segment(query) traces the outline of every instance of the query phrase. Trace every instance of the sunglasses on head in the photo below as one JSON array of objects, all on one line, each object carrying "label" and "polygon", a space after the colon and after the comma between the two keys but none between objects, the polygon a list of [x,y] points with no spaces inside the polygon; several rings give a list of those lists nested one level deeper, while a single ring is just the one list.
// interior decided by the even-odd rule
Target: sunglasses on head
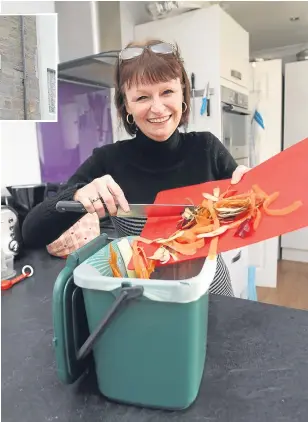
[{"label": "sunglasses on head", "polygon": [[175,54],[175,48],[172,44],[166,43],[157,43],[157,44],[140,47],[134,46],[125,48],[119,53],[119,57],[120,61],[130,60],[138,57],[142,55],[143,52],[147,49],[148,49],[157,54]]}]

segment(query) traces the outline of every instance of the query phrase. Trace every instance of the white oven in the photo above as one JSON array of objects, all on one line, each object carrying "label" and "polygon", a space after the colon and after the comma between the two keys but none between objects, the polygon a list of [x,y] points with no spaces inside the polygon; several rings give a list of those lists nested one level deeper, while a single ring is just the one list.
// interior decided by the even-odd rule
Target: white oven
[{"label": "white oven", "polygon": [[229,151],[239,165],[242,164],[249,167],[249,134],[251,123],[251,114],[248,108],[248,95],[241,93],[225,87],[221,85],[221,93],[222,137],[222,141],[224,145]]}]

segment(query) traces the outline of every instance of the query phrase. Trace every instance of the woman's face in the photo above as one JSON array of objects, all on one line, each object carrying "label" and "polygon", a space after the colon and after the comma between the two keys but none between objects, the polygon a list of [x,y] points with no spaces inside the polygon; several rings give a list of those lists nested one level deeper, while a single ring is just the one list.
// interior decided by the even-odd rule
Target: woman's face
[{"label": "woman's face", "polygon": [[[143,84],[133,85],[129,88],[125,87],[126,103],[126,109],[128,113],[132,115],[137,126],[145,135],[154,140],[159,141],[164,141],[168,139],[177,128],[181,119],[182,113],[183,92],[181,83],[179,78],[167,82],[163,82],[155,84]],[[131,115],[128,120],[132,120]]]}]

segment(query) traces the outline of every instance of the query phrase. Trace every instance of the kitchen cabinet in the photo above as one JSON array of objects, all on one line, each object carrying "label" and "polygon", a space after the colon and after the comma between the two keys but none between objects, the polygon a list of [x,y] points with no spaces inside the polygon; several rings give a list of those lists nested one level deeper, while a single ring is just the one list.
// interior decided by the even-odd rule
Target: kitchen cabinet
[{"label": "kitchen cabinet", "polygon": [[[284,86],[285,90],[284,115],[284,149],[285,149],[308,137],[308,122],[307,118],[308,92],[307,76],[308,74],[308,61],[301,61],[299,62],[287,63],[285,67],[285,82]],[[291,260],[302,262],[308,262],[308,227],[282,236],[281,240],[282,254],[282,259]]]},{"label": "kitchen cabinet", "polygon": [[220,32],[219,30],[220,38],[220,75],[223,80],[226,80],[241,86],[241,87],[248,88],[249,84],[250,71],[249,64],[249,33],[242,28],[230,15],[222,11],[220,14]]},{"label": "kitchen cabinet", "polygon": [[[257,126],[253,132],[253,136],[256,154],[252,157],[252,163],[259,164],[269,159],[281,151],[282,123],[282,59],[268,60],[262,62],[258,62],[250,65],[250,72],[251,74],[249,92],[249,109],[253,111],[257,107],[263,117],[265,126],[265,131]],[[256,286],[269,287],[275,288],[277,285],[277,268],[279,245],[279,238],[276,237],[248,246],[249,254],[249,265],[255,266],[256,270]]]}]

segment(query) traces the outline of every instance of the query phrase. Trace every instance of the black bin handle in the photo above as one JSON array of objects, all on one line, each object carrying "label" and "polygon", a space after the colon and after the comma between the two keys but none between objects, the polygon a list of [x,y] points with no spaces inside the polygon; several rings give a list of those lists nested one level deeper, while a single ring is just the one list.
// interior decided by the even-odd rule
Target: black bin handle
[{"label": "black bin handle", "polygon": [[105,330],[112,320],[116,314],[124,305],[128,301],[135,299],[142,296],[144,291],[143,286],[130,286],[128,287],[122,287],[121,293],[116,299],[107,313],[103,318],[96,328],[90,335],[85,342],[81,347],[77,353],[77,361],[84,359],[92,350],[94,345],[97,340]]}]

